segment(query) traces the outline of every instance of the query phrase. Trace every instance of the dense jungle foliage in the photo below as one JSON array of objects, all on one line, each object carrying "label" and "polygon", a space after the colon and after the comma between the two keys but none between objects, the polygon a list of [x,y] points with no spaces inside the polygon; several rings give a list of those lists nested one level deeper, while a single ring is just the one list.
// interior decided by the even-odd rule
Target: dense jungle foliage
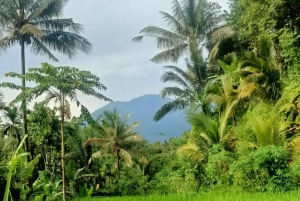
[{"label": "dense jungle foliage", "polygon": [[[1,56],[5,58],[5,50],[15,45],[19,45],[21,50],[21,73],[9,72],[4,75],[16,79],[15,83],[2,82],[0,86],[21,92],[10,104],[5,101],[5,94],[1,93],[0,101],[1,115],[0,156],[0,200],[41,200],[63,200],[96,196],[132,196],[180,194],[194,195],[213,191],[259,193],[274,193],[300,190],[300,185],[300,40],[300,2],[296,0],[230,0],[229,11],[221,11],[219,4],[204,0],[173,0],[173,13],[160,12],[165,23],[165,27],[148,26],[142,29],[139,36],[133,38],[133,42],[140,42],[148,37],[154,38],[158,48],[162,50],[159,54],[153,56],[151,61],[158,63],[165,62],[169,64],[161,78],[161,82],[172,83],[174,87],[167,87],[161,90],[161,97],[171,96],[175,101],[166,104],[155,114],[154,121],[158,121],[170,112],[177,110],[185,110],[191,129],[168,141],[149,143],[142,138],[143,133],[134,132],[140,123],[128,124],[129,115],[122,117],[116,110],[104,112],[98,119],[92,119],[88,110],[77,97],[78,93],[108,101],[112,100],[99,93],[107,89],[98,77],[90,72],[67,66],[55,67],[47,63],[42,63],[40,68],[29,68],[25,71],[25,51],[29,46],[31,53],[43,55],[55,61],[54,50],[73,58],[78,50],[90,54],[92,45],[88,40],[81,36],[82,26],[71,19],[61,18],[63,9],[68,0],[0,0],[0,46]],[[81,117],[72,117],[71,103],[81,107]],[[42,102],[35,103],[34,108],[28,109],[27,105],[35,101],[37,97],[43,98]],[[173,66],[176,62],[185,59],[186,66]],[[209,56],[203,56],[203,49],[207,49]],[[34,86],[25,86],[30,81]]]}]

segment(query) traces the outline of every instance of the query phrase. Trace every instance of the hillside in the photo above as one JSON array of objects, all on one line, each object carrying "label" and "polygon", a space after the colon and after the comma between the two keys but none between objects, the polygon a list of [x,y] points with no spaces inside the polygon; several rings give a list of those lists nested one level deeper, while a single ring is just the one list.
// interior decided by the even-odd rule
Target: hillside
[{"label": "hillside", "polygon": [[[183,132],[189,129],[190,127],[185,118],[185,111],[180,111],[172,112],[166,116],[158,122],[153,122],[153,116],[161,106],[168,102],[173,100],[169,98],[162,99],[159,95],[145,95],[140,97],[133,99],[127,102],[123,102],[119,101],[113,102],[97,110],[92,113],[92,117],[96,118],[100,115],[106,110],[111,110],[115,109],[123,116],[130,112],[131,114],[128,123],[130,124],[136,121],[141,122],[141,125],[135,130],[138,132],[148,141],[151,142],[168,140],[171,137],[179,136]],[[161,135],[162,132],[165,135]]]}]

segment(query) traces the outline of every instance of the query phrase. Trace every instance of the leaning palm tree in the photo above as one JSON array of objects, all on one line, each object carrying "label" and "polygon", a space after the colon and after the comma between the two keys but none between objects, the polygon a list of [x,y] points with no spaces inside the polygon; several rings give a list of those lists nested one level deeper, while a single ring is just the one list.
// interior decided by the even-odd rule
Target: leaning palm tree
[{"label": "leaning palm tree", "polygon": [[[83,29],[81,25],[73,22],[72,18],[61,18],[64,7],[69,0],[21,0],[17,1],[7,0],[0,0],[0,33],[0,52],[5,50],[17,44],[21,46],[21,72],[24,76],[26,70],[25,67],[25,46],[29,46],[32,54],[45,55],[51,60],[58,61],[51,51],[58,51],[66,55],[70,58],[75,58],[77,50],[87,53],[91,52],[91,45],[89,41],[80,35]],[[26,108],[25,100],[22,102],[23,120],[23,130],[25,136],[27,133]],[[22,79],[22,85],[21,89],[24,91],[26,87],[25,83],[25,79]],[[28,141],[27,139],[24,146],[28,149]]]},{"label": "leaning palm tree", "polygon": [[219,131],[221,138],[225,135],[225,131],[229,118],[233,118],[236,125],[236,118],[235,113],[237,108],[241,102],[243,100],[248,98],[257,90],[258,86],[254,83],[250,83],[246,85],[241,85],[236,86],[233,82],[232,78],[229,74],[225,74],[220,76],[221,84],[220,84],[215,80],[211,80],[211,82],[208,82],[207,87],[205,93],[206,99],[217,106],[217,108],[219,115],[219,125],[220,123]]},{"label": "leaning palm tree", "polygon": [[131,125],[126,124],[129,117],[128,113],[123,119],[116,110],[111,111],[104,111],[103,118],[99,120],[101,133],[104,135],[103,138],[91,138],[86,141],[83,145],[96,145],[100,146],[100,150],[94,153],[91,158],[89,162],[91,162],[92,158],[98,158],[104,154],[111,153],[116,157],[115,169],[116,168],[118,172],[118,177],[121,177],[119,172],[120,168],[120,161],[122,157],[126,165],[131,167],[133,164],[132,155],[144,163],[147,163],[147,160],[144,155],[134,148],[134,145],[143,141],[142,135],[132,131],[135,129],[141,124],[138,122],[136,122]]}]

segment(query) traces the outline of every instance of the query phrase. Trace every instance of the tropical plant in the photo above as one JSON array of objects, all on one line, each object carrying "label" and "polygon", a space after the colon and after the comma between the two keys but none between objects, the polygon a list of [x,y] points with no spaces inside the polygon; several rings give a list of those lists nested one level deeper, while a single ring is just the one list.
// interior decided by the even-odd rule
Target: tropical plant
[{"label": "tropical plant", "polygon": [[[91,44],[85,38],[79,35],[83,29],[81,25],[73,22],[72,18],[60,18],[64,7],[69,0],[22,0],[18,1],[4,0],[0,0],[0,29],[2,33],[0,40],[0,50],[4,50],[18,43],[21,47],[21,74],[25,75],[26,71],[25,66],[25,46],[30,45],[30,51],[35,54],[46,55],[52,60],[57,61],[59,60],[51,53],[51,50],[56,50],[66,55],[70,58],[75,57],[77,50],[87,53],[91,52]],[[25,100],[22,100],[23,130],[25,136],[27,133],[26,106]],[[21,88],[22,91],[26,90],[25,79],[23,76]],[[28,140],[25,141],[26,152],[29,150]]]},{"label": "tropical plant", "polygon": [[[13,156],[10,161],[8,165],[9,165],[7,177],[6,187],[5,190],[4,201],[8,201],[9,199],[9,195],[11,195],[14,199],[12,200],[19,200],[21,195],[21,191],[23,187],[23,185],[27,182],[30,177],[32,172],[33,172],[35,166],[38,162],[40,156],[38,156],[28,163],[27,164],[26,157],[29,153],[22,153],[21,148],[23,146],[25,139],[28,136],[24,136],[21,142],[16,150],[13,154]],[[12,186],[11,187],[11,182],[12,180],[14,184],[13,188],[15,188],[19,189],[19,193],[17,190],[18,193],[11,194],[11,190]]]},{"label": "tropical plant", "polygon": [[[16,103],[24,100],[29,101],[43,94],[46,94],[45,102],[48,103],[52,100],[59,104],[59,108],[61,129],[61,145],[62,167],[63,193],[63,200],[66,200],[65,161],[65,153],[64,124],[66,119],[70,119],[71,115],[69,98],[72,102],[76,102],[77,106],[81,106],[81,115],[89,121],[92,119],[86,107],[81,104],[76,95],[77,91],[79,91],[87,95],[90,95],[106,101],[111,101],[110,99],[97,92],[94,88],[101,90],[106,90],[106,87],[100,83],[99,78],[88,71],[82,71],[76,68],[66,67],[54,67],[46,63],[42,63],[42,68],[30,68],[25,76],[15,73],[8,73],[7,76],[12,77],[24,78],[28,81],[36,82],[37,86],[31,88],[27,88],[24,92],[18,95],[12,103]],[[2,83],[2,86],[6,86],[14,89],[20,87],[12,83]]]},{"label": "tropical plant", "polygon": [[145,156],[137,150],[134,146],[139,143],[143,141],[142,135],[132,131],[135,129],[141,124],[138,122],[136,122],[131,125],[126,124],[129,117],[128,113],[123,119],[116,110],[111,111],[104,111],[103,117],[98,120],[101,132],[104,135],[103,138],[91,138],[86,141],[83,145],[97,145],[101,147],[99,151],[95,152],[91,157],[90,162],[92,161],[92,158],[98,158],[103,155],[108,153],[112,153],[116,158],[115,167],[118,172],[118,177],[120,177],[120,161],[122,157],[126,165],[131,167],[133,165],[133,161],[132,156],[133,156],[142,162],[147,164],[147,160]]},{"label": "tropical plant", "polygon": [[[80,185],[78,181],[81,179],[84,179],[96,176],[97,175],[91,174],[83,174],[84,170],[88,167],[79,168],[81,169],[76,169],[75,164],[73,160],[70,160],[68,163],[66,170],[66,176],[68,180],[69,186],[69,193],[74,197],[76,197],[76,193],[79,193],[79,197],[82,197],[91,196],[91,195],[93,191],[93,186],[89,189],[87,189],[86,182],[83,183],[83,185]],[[77,191],[76,191],[75,187],[79,187]]]},{"label": "tropical plant", "polygon": [[[180,110],[185,109],[192,105],[204,105],[203,100],[201,103],[201,93],[203,92],[205,84],[204,81],[207,79],[203,78],[201,83],[198,82],[195,72],[195,68],[187,62],[188,69],[185,71],[178,67],[174,66],[166,66],[163,68],[168,69],[161,77],[161,81],[165,83],[168,82],[173,82],[178,86],[167,87],[163,88],[161,92],[161,96],[163,97],[171,96],[171,97],[175,96],[175,100],[167,103],[160,108],[156,113],[154,117],[154,121],[158,121],[162,118],[168,113],[175,110]],[[201,71],[206,75],[205,69]]]},{"label": "tropical plant", "polygon": [[54,201],[61,200],[62,196],[61,188],[61,184],[62,180],[55,179],[53,180],[49,179],[45,171],[39,171],[39,175],[38,179],[34,182],[32,187],[27,193],[27,200],[42,201]]},{"label": "tropical plant", "polygon": [[252,126],[254,131],[256,135],[258,145],[261,146],[273,145],[278,146],[283,146],[286,141],[286,132],[289,125],[278,117],[274,116],[267,119],[261,119],[257,117],[253,117],[251,121]]},{"label": "tropical plant", "polygon": [[204,113],[202,112],[199,113],[189,112],[187,118],[188,116],[188,120],[193,126],[193,127],[189,135],[187,144],[183,146],[182,146],[178,149],[178,153],[181,153],[185,155],[195,162],[201,162],[207,159],[209,152],[210,147],[214,144],[217,144],[221,142],[223,136],[220,136],[219,129],[219,123]]},{"label": "tropical plant", "polygon": [[232,52],[234,52],[237,48],[236,34],[231,25],[224,25],[219,27],[218,27],[211,32],[209,41],[211,45],[211,48],[209,48],[209,52],[208,61],[209,66],[211,69],[214,65],[218,65],[218,60],[223,58],[225,56]]},{"label": "tropical plant", "polygon": [[143,29],[140,33],[145,34],[134,38],[132,41],[139,42],[146,36],[152,37],[156,38],[157,47],[165,50],[163,51],[152,58],[151,61],[158,63],[168,61],[176,62],[184,55],[188,55],[193,65],[195,74],[199,84],[205,82],[205,70],[203,70],[206,66],[202,56],[202,49],[200,45],[207,39],[213,29],[218,26],[221,19],[220,11],[220,7],[217,3],[209,2],[206,0],[181,0],[183,1],[173,0],[173,15],[164,12],[160,12],[170,28],[171,28],[171,31],[154,26],[149,26]]},{"label": "tropical plant", "polygon": [[253,52],[246,52],[243,57],[239,63],[239,72],[243,80],[243,83],[250,84],[248,83],[253,83],[257,85],[260,91],[260,96],[268,100],[278,100],[280,97],[282,92],[280,66],[276,59],[276,54],[273,43],[270,37],[266,35],[261,35],[258,39],[256,50],[256,52],[252,51]]},{"label": "tropical plant", "polygon": [[1,127],[3,127],[3,133],[5,136],[9,136],[10,135],[16,138],[17,139],[19,144],[21,143],[21,137],[22,139],[21,132],[22,116],[21,112],[19,108],[15,106],[11,107],[5,107],[4,110],[4,114],[1,120],[2,120],[3,124],[2,122]]},{"label": "tropical plant", "polygon": [[173,15],[161,11],[162,16],[166,21],[171,30],[170,31],[156,26],[149,26],[145,28],[140,32],[142,35],[134,38],[132,41],[139,42],[146,36],[153,37],[157,39],[156,43],[158,48],[167,49],[153,57],[151,60],[155,62],[170,61],[176,62],[183,55],[191,51],[190,53],[195,52],[195,47],[198,51],[199,44],[205,40],[213,28],[218,26],[220,19],[220,6],[216,3],[209,2],[205,0],[183,0],[179,2],[178,0],[173,0]]},{"label": "tropical plant", "polygon": [[220,77],[221,81],[221,87],[216,80],[213,80],[207,84],[207,88],[205,92],[207,100],[208,100],[217,106],[217,108],[219,115],[219,125],[220,123],[219,132],[221,138],[224,136],[226,127],[229,119],[233,118],[236,125],[236,117],[235,113],[239,103],[241,101],[244,99],[249,98],[252,91],[256,89],[255,84],[250,84],[244,87],[237,87],[233,84],[233,80],[229,74],[225,74]]}]

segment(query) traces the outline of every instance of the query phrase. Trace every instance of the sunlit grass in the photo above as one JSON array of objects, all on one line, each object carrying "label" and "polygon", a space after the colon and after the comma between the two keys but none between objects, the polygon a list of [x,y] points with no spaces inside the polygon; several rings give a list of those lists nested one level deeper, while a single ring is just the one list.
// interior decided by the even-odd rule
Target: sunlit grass
[{"label": "sunlit grass", "polygon": [[281,193],[225,193],[218,193],[212,192],[201,195],[175,195],[159,196],[155,195],[143,197],[144,196],[136,196],[114,197],[92,198],[78,199],[75,201],[133,201],[203,201],[259,201],[300,201],[300,191],[295,191],[297,192]]}]

